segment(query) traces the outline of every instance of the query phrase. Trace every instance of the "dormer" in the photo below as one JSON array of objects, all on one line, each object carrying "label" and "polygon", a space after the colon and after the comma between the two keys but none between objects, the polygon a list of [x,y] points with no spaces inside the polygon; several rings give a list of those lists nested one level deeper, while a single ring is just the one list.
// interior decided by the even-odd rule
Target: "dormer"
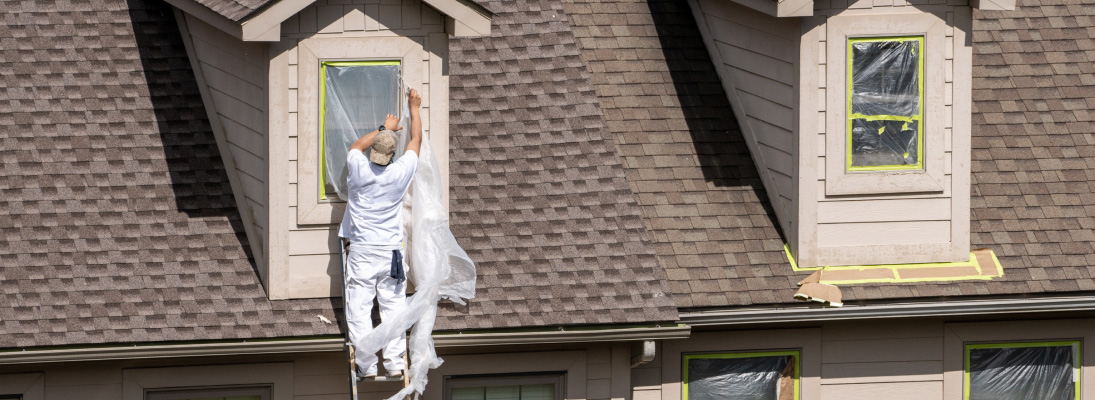
[{"label": "dormer", "polygon": [[[265,289],[271,299],[338,297],[339,261],[335,237],[346,205],[333,194],[325,173],[324,140],[328,137],[332,90],[348,93],[341,100],[352,110],[382,97],[398,100],[399,92],[391,90],[392,85],[417,88],[423,96],[423,129],[439,162],[446,202],[448,175],[448,38],[490,35],[490,12],[467,0],[275,0],[240,2],[213,0],[167,0],[173,6],[195,77],[230,180],[250,248]],[[361,135],[375,128],[367,116],[360,118]],[[353,74],[372,76],[376,79],[355,79]],[[336,73],[344,79],[326,79]]]},{"label": "dormer", "polygon": [[879,0],[690,0],[691,6],[793,256],[800,267],[899,264],[967,261],[970,256],[970,214],[972,9],[1014,10],[1014,2],[1003,1]]}]

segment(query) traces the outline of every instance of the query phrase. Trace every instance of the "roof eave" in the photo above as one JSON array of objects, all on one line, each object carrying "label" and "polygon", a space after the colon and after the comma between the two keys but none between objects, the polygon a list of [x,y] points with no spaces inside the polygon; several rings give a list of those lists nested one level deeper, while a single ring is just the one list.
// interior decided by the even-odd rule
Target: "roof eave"
[{"label": "roof eave", "polygon": [[[247,15],[237,22],[217,13],[194,0],[164,0],[175,7],[243,41],[275,42],[280,40],[280,24],[316,1],[314,0],[278,0]],[[426,4],[436,9],[446,16],[450,34],[459,37],[490,36],[492,13],[469,0],[421,0]]]},{"label": "roof eave", "polygon": [[988,299],[973,299],[961,301],[939,301],[852,305],[846,303],[842,308],[828,308],[808,305],[773,308],[750,308],[687,312],[680,312],[680,322],[690,326],[741,325],[869,319],[966,316],[997,314],[1074,312],[1095,310],[1095,295],[1034,298]]}]

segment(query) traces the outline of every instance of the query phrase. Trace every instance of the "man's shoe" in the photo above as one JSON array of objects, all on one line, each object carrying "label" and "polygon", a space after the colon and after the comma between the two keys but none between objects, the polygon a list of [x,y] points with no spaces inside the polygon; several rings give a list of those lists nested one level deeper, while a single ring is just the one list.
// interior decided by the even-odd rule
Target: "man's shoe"
[{"label": "man's shoe", "polygon": [[377,377],[378,375],[376,372],[366,373],[359,370],[357,372],[357,380],[360,381],[366,379],[372,379]]},{"label": "man's shoe", "polygon": [[397,369],[393,370],[387,371],[387,376],[390,377],[398,377],[403,375],[405,370],[401,369]]}]

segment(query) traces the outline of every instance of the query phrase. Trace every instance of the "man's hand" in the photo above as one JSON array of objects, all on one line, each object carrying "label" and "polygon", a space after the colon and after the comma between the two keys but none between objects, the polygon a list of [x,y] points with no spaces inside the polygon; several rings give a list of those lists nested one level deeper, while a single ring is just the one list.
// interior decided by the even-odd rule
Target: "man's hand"
[{"label": "man's hand", "polygon": [[391,114],[387,114],[384,124],[386,130],[393,131],[393,132],[398,131],[404,129],[398,126],[398,118]]},{"label": "man's hand", "polygon": [[416,89],[411,89],[409,96],[409,105],[412,111],[415,111],[421,106],[422,100]]}]

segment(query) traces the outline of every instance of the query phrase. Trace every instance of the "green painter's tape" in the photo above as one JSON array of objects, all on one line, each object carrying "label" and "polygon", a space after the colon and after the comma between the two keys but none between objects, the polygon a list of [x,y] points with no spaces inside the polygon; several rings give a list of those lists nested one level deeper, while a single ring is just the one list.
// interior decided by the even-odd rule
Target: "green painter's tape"
[{"label": "green painter's tape", "polygon": [[794,400],[800,400],[800,382],[801,352],[796,350],[788,350],[786,351],[746,352],[724,353],[690,354],[683,356],[682,365],[683,380],[682,396],[682,400],[688,400],[688,387],[689,383],[688,374],[688,361],[694,359],[730,359],[741,358],[770,357],[791,356],[794,363],[792,378],[794,385]]},{"label": "green painter's tape", "polygon": [[[865,119],[869,121],[887,120],[892,121],[903,121],[907,123],[913,121],[923,121],[924,95],[924,36],[891,36],[884,37],[849,38],[847,46],[846,101],[846,155],[846,167],[848,171],[877,171],[900,170],[913,170],[922,169],[924,164],[923,158],[924,126],[923,122],[918,124],[917,144],[918,164],[910,165],[864,166],[856,167],[852,165],[852,119]],[[919,113],[915,116],[865,115],[852,113],[853,69],[853,56],[852,47],[853,43],[872,42],[881,42],[884,41],[902,42],[911,41],[917,41],[920,52],[918,56],[918,69]]]},{"label": "green painter's tape", "polygon": [[[1005,348],[1055,347],[1071,346],[1074,359],[1074,375],[1080,375],[1079,369],[1082,364],[1081,359],[1081,342],[1078,340],[1070,340],[1068,341],[1052,341],[997,343],[971,344],[965,345],[964,356],[964,374],[963,397],[964,400],[970,399],[970,354],[972,349]],[[1081,400],[1081,379],[1077,379],[1075,383],[1075,400]]]},{"label": "green painter's tape", "polygon": [[376,66],[388,66],[393,65],[398,66],[401,62],[397,60],[377,60],[375,61],[327,61],[321,62],[320,70],[319,85],[320,94],[319,99],[319,177],[319,196],[320,200],[328,200],[325,191],[326,166],[325,163],[325,114],[326,94],[325,90],[326,84],[326,67]]}]

